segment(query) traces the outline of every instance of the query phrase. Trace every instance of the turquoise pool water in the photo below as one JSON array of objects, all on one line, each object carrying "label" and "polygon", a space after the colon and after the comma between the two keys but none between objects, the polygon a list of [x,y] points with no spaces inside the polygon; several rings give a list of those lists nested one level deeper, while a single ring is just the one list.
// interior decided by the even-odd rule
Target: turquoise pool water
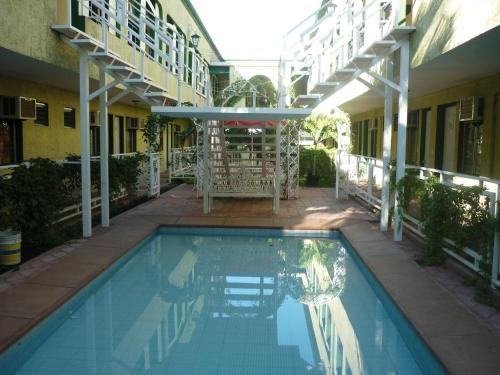
[{"label": "turquoise pool water", "polygon": [[354,253],[338,234],[330,232],[181,228],[162,228],[51,316],[0,359],[0,374],[34,375],[109,374],[137,375],[232,374],[236,375],[353,374],[440,374],[445,372]]}]

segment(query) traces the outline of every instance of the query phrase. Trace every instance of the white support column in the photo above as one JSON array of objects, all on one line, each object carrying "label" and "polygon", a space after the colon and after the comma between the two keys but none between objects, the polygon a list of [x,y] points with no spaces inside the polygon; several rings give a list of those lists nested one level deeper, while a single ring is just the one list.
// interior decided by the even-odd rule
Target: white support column
[{"label": "white support column", "polygon": [[[108,145],[108,128],[107,91],[105,91],[99,96],[100,114],[100,156],[101,200],[101,225],[104,227],[109,227],[109,177],[108,158],[109,154]],[[100,87],[104,87],[106,84],[106,72],[101,68],[99,73]]]},{"label": "white support column", "polygon": [[276,145],[276,153],[275,158],[276,162],[275,169],[275,188],[274,195],[273,212],[276,213],[279,211],[280,200],[281,186],[281,154],[280,150],[281,146],[281,123],[277,121],[276,126],[276,135],[275,139]]},{"label": "white support column", "polygon": [[80,72],[80,142],[81,164],[82,213],[82,233],[84,238],[90,237],[92,234],[91,197],[91,182],[90,159],[90,144],[89,140],[90,136],[89,117],[89,104],[88,100],[89,94],[89,59],[86,51],[81,51],[79,60]]},{"label": "white support column", "polygon": [[[393,89],[389,86],[385,85],[384,119],[383,138],[383,166],[382,189],[381,215],[380,220],[380,231],[387,231],[389,226],[390,191],[390,169],[392,128],[393,108],[392,110],[393,97]],[[386,73],[386,77],[388,80],[392,80],[394,67],[393,62],[393,56],[392,54],[387,57]]]},{"label": "white support column", "polygon": [[208,214],[210,212],[209,201],[209,167],[208,165],[209,159],[208,155],[209,151],[209,147],[208,122],[204,120],[203,127],[203,190],[203,209],[205,214]]},{"label": "white support column", "polygon": [[[400,56],[400,83],[401,91],[399,96],[398,131],[397,159],[396,174],[396,184],[405,177],[406,155],[406,140],[407,126],[408,104],[408,87],[409,65],[409,41],[408,37],[406,39],[401,41]],[[402,241],[403,219],[398,206],[398,194],[396,191],[396,197],[394,213],[395,220],[394,237],[395,241]]]}]

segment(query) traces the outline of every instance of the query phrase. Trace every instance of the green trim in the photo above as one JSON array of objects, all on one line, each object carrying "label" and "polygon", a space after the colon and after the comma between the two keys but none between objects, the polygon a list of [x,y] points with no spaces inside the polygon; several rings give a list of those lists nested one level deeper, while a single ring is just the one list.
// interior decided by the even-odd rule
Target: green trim
[{"label": "green trim", "polygon": [[209,44],[212,48],[219,59],[221,61],[225,61],[215,44],[203,23],[197,12],[191,3],[190,0],[182,0],[182,2],[196,23],[200,30],[204,35]]}]

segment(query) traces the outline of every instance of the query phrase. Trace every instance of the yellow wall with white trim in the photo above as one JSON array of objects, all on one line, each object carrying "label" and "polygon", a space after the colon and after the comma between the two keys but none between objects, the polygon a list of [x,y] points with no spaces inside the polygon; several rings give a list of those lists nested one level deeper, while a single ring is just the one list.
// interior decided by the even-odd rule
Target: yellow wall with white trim
[{"label": "yellow wall with white trim", "polygon": [[[27,160],[31,158],[42,157],[57,160],[62,160],[69,154],[80,154],[80,148],[79,93],[68,91],[38,83],[10,77],[0,76],[0,95],[11,96],[22,96],[35,98],[39,101],[48,103],[49,121],[49,126],[37,124],[32,120],[24,120],[22,125],[23,129],[23,159]],[[109,107],[108,113],[115,116],[134,117],[145,120],[150,112],[146,109],[117,103]],[[64,126],[64,107],[75,108],[76,128],[69,128]],[[142,137],[143,132],[137,129],[137,152],[146,152],[146,145]],[[117,139],[118,125],[114,116],[115,126],[114,153],[119,153]],[[99,107],[98,98],[92,102],[90,107],[91,111],[97,111]],[[176,120],[175,123],[181,125],[181,129],[185,129],[188,123],[184,120]],[[125,145],[127,148],[127,141],[125,137]]]},{"label": "yellow wall with white trim", "polygon": [[[465,97],[475,96],[484,97],[483,136],[481,167],[481,175],[493,178],[500,179],[500,118],[495,116],[495,97],[500,101],[500,75],[495,75],[443,90],[409,100],[409,111],[427,108],[431,108],[430,131],[430,141],[427,146],[429,159],[425,161],[427,167],[434,167],[435,157],[437,118],[438,106],[456,102]],[[377,157],[382,158],[382,140],[383,126],[382,119],[384,112],[383,107],[378,109],[351,116],[351,122],[379,119],[377,150]],[[452,158],[452,163],[456,168],[458,161],[458,130],[453,155],[445,155],[444,157]],[[393,130],[391,153],[393,160],[396,156],[397,132]],[[392,110],[397,114],[397,100]],[[419,152],[419,144],[416,151]],[[370,138],[367,143],[370,145]]]}]

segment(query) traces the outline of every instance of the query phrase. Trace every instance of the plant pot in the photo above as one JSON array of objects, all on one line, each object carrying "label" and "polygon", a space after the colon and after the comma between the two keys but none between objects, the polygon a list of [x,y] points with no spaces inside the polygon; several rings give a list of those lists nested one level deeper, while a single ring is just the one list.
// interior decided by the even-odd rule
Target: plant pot
[{"label": "plant pot", "polygon": [[15,266],[21,263],[21,231],[2,231],[0,234],[0,266]]}]

